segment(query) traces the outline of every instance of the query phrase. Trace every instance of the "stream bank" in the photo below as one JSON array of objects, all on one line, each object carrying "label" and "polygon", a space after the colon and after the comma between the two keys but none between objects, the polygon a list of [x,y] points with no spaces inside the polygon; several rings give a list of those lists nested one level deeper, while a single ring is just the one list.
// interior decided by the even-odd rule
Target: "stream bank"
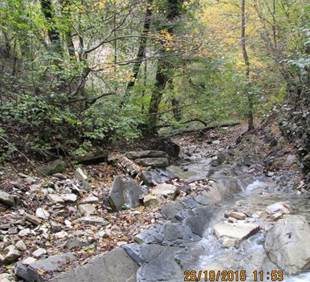
[{"label": "stream bank", "polygon": [[[184,281],[184,270],[235,270],[246,269],[249,274],[254,270],[279,269],[270,259],[265,249],[265,238],[270,229],[284,218],[297,214],[305,217],[309,223],[309,201],[306,192],[292,189],[300,186],[301,177],[298,169],[298,163],[291,148],[280,137],[273,133],[272,138],[264,132],[259,132],[255,135],[245,135],[240,141],[238,138],[245,128],[240,127],[232,129],[214,130],[206,136],[185,136],[174,140],[182,147],[179,161],[166,169],[156,170],[164,172],[165,177],[161,180],[172,186],[177,187],[175,196],[161,200],[151,207],[138,207],[116,213],[106,212],[96,204],[97,221],[104,218],[105,222],[92,224],[73,221],[72,227],[66,226],[71,219],[64,213],[65,227],[58,228],[56,240],[74,244],[71,252],[64,253],[60,246],[49,250],[38,259],[27,264],[20,262],[15,266],[15,273],[27,281],[172,281]],[[93,198],[85,201],[86,195],[82,197],[85,204],[92,203],[98,203],[99,199],[107,199],[111,186],[110,182],[105,190],[101,188],[100,193],[96,195],[96,189],[91,189]],[[266,212],[266,207],[276,203],[281,208],[270,213]],[[7,270],[7,282],[16,280]],[[227,233],[227,227],[235,226],[235,233]],[[6,244],[18,239],[7,235]],[[113,170],[108,173],[112,177],[122,172]],[[66,269],[59,270],[58,265],[67,265],[68,270],[61,274]],[[39,272],[47,266],[51,268],[46,274]],[[109,248],[102,249],[105,242],[110,242]],[[298,281],[298,276],[286,281]],[[30,231],[35,233],[37,229]],[[239,141],[236,146],[235,140]]]}]

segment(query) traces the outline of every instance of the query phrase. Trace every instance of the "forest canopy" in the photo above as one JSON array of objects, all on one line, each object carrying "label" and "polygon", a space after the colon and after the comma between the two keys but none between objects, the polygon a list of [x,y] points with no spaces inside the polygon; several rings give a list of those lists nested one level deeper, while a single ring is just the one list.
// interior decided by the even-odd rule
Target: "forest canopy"
[{"label": "forest canopy", "polygon": [[255,120],[262,118],[272,110],[277,112],[287,95],[304,87],[303,77],[309,74],[310,27],[309,22],[310,6],[304,0],[231,0],[227,1],[203,0],[52,0],[3,0],[0,4],[0,150],[1,161],[13,158],[20,152],[48,159],[62,155],[73,156],[86,154],[95,147],[114,143],[120,140],[133,141],[140,137],[169,133],[189,127],[205,126],[247,119],[251,130],[255,125]]}]

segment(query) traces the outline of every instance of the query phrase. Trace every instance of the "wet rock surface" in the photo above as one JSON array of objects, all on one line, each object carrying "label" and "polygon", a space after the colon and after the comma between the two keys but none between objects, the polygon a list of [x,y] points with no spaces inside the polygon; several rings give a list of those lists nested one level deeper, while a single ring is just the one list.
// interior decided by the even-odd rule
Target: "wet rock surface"
[{"label": "wet rock surface", "polygon": [[290,215],[285,218],[278,221],[267,233],[265,244],[265,248],[271,260],[281,268],[285,270],[288,274],[293,274],[310,270],[310,241],[305,238],[309,238],[310,230],[310,226],[304,217],[295,215]]},{"label": "wet rock surface", "polygon": [[[19,196],[22,203],[16,208],[7,206],[5,220],[0,225],[0,231],[4,239],[0,245],[6,247],[12,245],[20,253],[15,269],[19,276],[28,275],[37,279],[53,279],[57,281],[183,281],[183,271],[190,269],[254,269],[277,269],[276,265],[269,259],[264,244],[266,232],[289,214],[284,210],[278,209],[276,203],[289,203],[289,213],[307,213],[308,208],[304,203],[306,199],[294,198],[289,193],[290,201],[282,193],[294,184],[297,177],[295,171],[264,171],[265,167],[261,158],[255,154],[246,157],[251,150],[247,148],[241,150],[242,143],[226,152],[225,143],[230,145],[239,134],[230,132],[227,137],[221,138],[216,132],[212,132],[201,144],[190,137],[178,140],[181,145],[180,159],[167,169],[151,168],[141,168],[134,164],[135,180],[123,176],[123,171],[112,169],[109,165],[93,167],[76,171],[70,177],[58,172],[43,182],[34,177],[21,176],[22,180],[4,187],[4,191],[14,197]],[[74,251],[74,258],[64,263],[65,268],[56,269],[54,273],[29,272],[30,266],[42,263],[53,257],[58,255],[64,251]],[[140,158],[166,158],[163,152],[142,153],[138,151],[134,156],[126,155],[135,161]],[[118,207],[117,212],[112,212],[108,200],[113,195]],[[119,175],[120,185],[113,190],[112,182],[115,175]],[[271,213],[267,213],[268,207],[273,205]],[[264,152],[264,147],[255,151]],[[12,271],[2,269],[6,271],[12,276]]]}]

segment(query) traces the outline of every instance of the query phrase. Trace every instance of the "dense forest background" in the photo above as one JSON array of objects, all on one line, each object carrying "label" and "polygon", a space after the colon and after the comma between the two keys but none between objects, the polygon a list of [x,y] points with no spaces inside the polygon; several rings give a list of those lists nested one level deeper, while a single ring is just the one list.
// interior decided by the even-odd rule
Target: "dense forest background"
[{"label": "dense forest background", "polygon": [[22,155],[46,160],[56,158],[60,155],[70,157],[83,156],[96,148],[117,143],[124,140],[132,142],[142,137],[169,133],[189,127],[199,127],[247,119],[251,131],[255,126],[255,121],[263,119],[272,112],[283,112],[282,128],[292,140],[304,138],[300,151],[303,158],[309,151],[309,131],[304,135],[305,130],[295,132],[298,126],[289,123],[297,116],[302,126],[309,126],[309,98],[310,7],[306,0],[231,0],[227,1],[203,0],[186,1],[182,0],[31,0],[3,0],[0,4],[0,161],[13,159]]}]

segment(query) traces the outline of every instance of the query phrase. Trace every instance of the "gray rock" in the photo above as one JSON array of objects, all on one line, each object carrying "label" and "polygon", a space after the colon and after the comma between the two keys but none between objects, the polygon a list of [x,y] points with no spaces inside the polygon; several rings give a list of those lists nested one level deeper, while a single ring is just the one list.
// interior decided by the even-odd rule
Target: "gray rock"
[{"label": "gray rock", "polygon": [[280,220],[275,224],[273,228],[268,231],[265,242],[265,248],[272,262],[273,262],[290,274],[294,274],[296,273],[310,270],[310,241],[308,240],[310,232],[310,226],[303,216],[291,215],[286,218]]},{"label": "gray rock", "polygon": [[137,264],[141,266],[142,264],[150,262],[152,260],[160,254],[166,247],[160,245],[154,244],[142,244],[131,243],[133,244],[128,244],[121,247],[126,251],[126,252]]},{"label": "gray rock", "polygon": [[28,236],[31,232],[32,231],[28,228],[24,228],[26,229],[22,229],[18,234],[20,237],[24,237]]},{"label": "gray rock", "polygon": [[14,197],[7,193],[1,190],[0,191],[0,203],[1,203],[5,205],[10,207],[15,205],[15,201]]},{"label": "gray rock", "polygon": [[3,273],[1,274],[0,275],[0,281],[3,282],[11,282],[16,280],[14,278],[11,274],[7,273]]},{"label": "gray rock", "polygon": [[83,205],[79,205],[79,208],[78,206],[79,211],[83,216],[87,216],[96,214],[97,210],[96,211],[96,206],[91,204],[81,204]]},{"label": "gray rock", "polygon": [[27,247],[25,243],[23,242],[25,241],[20,240],[15,244],[16,248],[20,251],[24,251],[27,250]]},{"label": "gray rock", "polygon": [[193,233],[201,237],[202,237],[205,230],[211,218],[214,213],[210,208],[202,207],[200,208],[195,208],[193,211],[194,215],[186,218],[184,223],[191,229],[192,233]]},{"label": "gray rock", "polygon": [[40,225],[42,223],[41,219],[36,216],[26,213],[25,214],[25,220],[35,225]]},{"label": "gray rock", "polygon": [[44,274],[54,274],[55,272],[59,272],[63,271],[68,263],[75,260],[75,256],[71,253],[67,253],[65,254],[52,256],[45,259],[39,260],[34,262],[30,264],[25,264],[19,261],[16,265],[15,270],[15,275],[21,278],[28,282],[42,282],[48,280],[44,276]]},{"label": "gray rock", "polygon": [[137,243],[142,244],[142,243],[149,244],[157,244],[162,242],[164,238],[162,230],[162,225],[156,225],[136,235],[134,239]]},{"label": "gray rock", "polygon": [[229,217],[239,220],[245,220],[247,216],[247,215],[241,212],[233,211],[229,213]]},{"label": "gray rock", "polygon": [[240,243],[243,240],[257,233],[260,229],[258,225],[253,223],[247,223],[239,221],[238,222],[234,224],[230,223],[218,223],[214,226],[214,230],[217,237],[222,239],[227,238],[227,237],[235,240],[236,241],[236,245]]},{"label": "gray rock", "polygon": [[212,204],[212,198],[211,200],[207,191],[203,191],[202,193],[194,197],[195,201],[199,203],[200,204],[205,206],[210,204],[211,202]]},{"label": "gray rock", "polygon": [[82,199],[80,202],[80,204],[89,204],[98,203],[99,201],[98,197],[91,195],[87,196],[87,197]]},{"label": "gray rock", "polygon": [[32,253],[32,256],[35,258],[39,258],[48,253],[47,252],[45,249],[41,248],[40,248],[38,249]]},{"label": "gray rock", "polygon": [[84,242],[78,238],[74,237],[75,238],[69,238],[64,247],[69,250],[78,249],[83,248],[81,247],[88,245],[86,244],[88,243]]},{"label": "gray rock", "polygon": [[126,177],[117,176],[114,180],[112,187],[112,188],[109,199],[110,204],[113,210],[117,211],[118,210],[119,210],[125,205],[130,208],[134,208],[138,206],[140,202],[139,201],[142,194],[143,193],[141,188],[135,181],[130,178]]},{"label": "gray rock", "polygon": [[275,213],[279,212],[283,214],[288,214],[289,212],[289,205],[287,203],[283,202],[277,202],[275,203],[270,205],[266,207],[266,212],[271,215],[271,214],[275,214]]},{"label": "gray rock", "polygon": [[201,205],[196,201],[195,200],[192,196],[189,196],[185,198],[182,202],[183,205],[188,209],[193,209],[199,207],[201,207]]},{"label": "gray rock", "polygon": [[88,177],[86,173],[80,168],[77,168],[75,172],[75,176],[77,180],[78,179],[81,182],[84,189],[87,189],[88,187]]},{"label": "gray rock", "polygon": [[151,194],[158,196],[161,196],[166,198],[175,199],[177,195],[178,190],[177,187],[171,184],[162,183],[164,184],[162,184],[157,185],[153,190],[152,188]]},{"label": "gray rock", "polygon": [[72,193],[68,193],[70,194],[65,194],[61,195],[61,197],[64,201],[65,202],[69,202],[73,203],[77,201],[77,195]]},{"label": "gray rock", "polygon": [[83,223],[85,224],[98,225],[96,224],[103,225],[107,225],[110,223],[103,218],[98,216],[84,216],[86,217],[79,218],[78,221]]},{"label": "gray rock", "polygon": [[22,263],[26,265],[31,264],[32,264],[37,261],[37,259],[32,257],[29,257],[25,258],[23,261],[22,259]]},{"label": "gray rock", "polygon": [[167,219],[173,221],[184,219],[184,216],[182,216],[185,206],[180,202],[172,202],[168,203],[161,208],[161,213],[165,219]]},{"label": "gray rock", "polygon": [[169,162],[168,158],[164,158],[160,157],[162,158],[144,158],[136,159],[135,162],[140,165],[145,167],[160,168],[164,168],[168,166],[169,166]]},{"label": "gray rock", "polygon": [[82,266],[76,268],[71,271],[66,272],[50,280],[52,282],[100,282],[136,282],[136,274],[138,266],[127,254],[123,249],[119,248],[113,250],[105,255],[101,255],[97,256],[92,259],[86,264]]},{"label": "gray rock", "polygon": [[149,263],[142,265],[139,269],[137,273],[137,282],[156,282],[160,281],[179,282],[184,280],[183,272],[180,267],[176,261],[175,256],[175,249],[170,247],[166,247],[164,251],[160,252],[162,253],[156,257]]},{"label": "gray rock", "polygon": [[11,245],[4,249],[7,252],[3,258],[3,260],[2,262],[0,258],[0,264],[9,264],[14,262],[18,260],[18,259],[21,255],[20,251],[13,245]]},{"label": "gray rock", "polygon": [[155,207],[159,206],[160,202],[158,198],[159,197],[157,197],[153,195],[150,194],[146,195],[143,199],[144,206],[149,207]]},{"label": "gray rock", "polygon": [[41,219],[47,220],[48,219],[50,215],[48,211],[42,208],[37,208],[36,212],[36,216]]},{"label": "gray rock", "polygon": [[146,150],[142,151],[131,151],[126,153],[126,157],[133,160],[143,158],[158,158],[163,157],[167,158],[167,156],[166,152],[157,150]]},{"label": "gray rock", "polygon": [[53,204],[64,203],[64,200],[62,196],[57,194],[48,194],[48,198]]},{"label": "gray rock", "polygon": [[176,246],[181,246],[185,244],[186,243],[198,241],[202,238],[192,233],[191,229],[186,225],[184,225],[180,223],[167,223],[163,226],[162,230],[163,236],[164,237],[162,243],[163,245]]},{"label": "gray rock", "polygon": [[167,168],[167,171],[175,175],[179,178],[184,180],[188,182],[192,182],[191,181],[195,176],[197,176],[197,173],[193,171],[191,171],[179,166],[172,165]]},{"label": "gray rock", "polygon": [[162,169],[156,168],[155,169],[145,170],[141,173],[141,178],[146,185],[155,185],[163,183],[168,181],[174,178],[176,178],[176,175],[168,171]]}]

